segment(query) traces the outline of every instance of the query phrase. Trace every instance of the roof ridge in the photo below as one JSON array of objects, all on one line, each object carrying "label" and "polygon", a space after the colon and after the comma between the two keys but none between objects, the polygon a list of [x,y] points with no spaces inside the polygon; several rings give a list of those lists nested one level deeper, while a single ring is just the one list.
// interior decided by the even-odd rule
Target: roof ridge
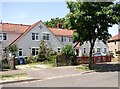
[{"label": "roof ridge", "polygon": [[29,25],[28,29],[26,29],[24,33],[23,33],[19,36],[12,42],[9,44],[12,45],[13,44],[20,39],[21,39],[21,37],[28,33],[28,32],[40,22],[42,22],[40,19],[38,22],[34,23],[30,26]]},{"label": "roof ridge", "polygon": [[28,26],[32,26],[27,24],[22,24],[12,23],[1,23],[4,24],[16,25]]}]

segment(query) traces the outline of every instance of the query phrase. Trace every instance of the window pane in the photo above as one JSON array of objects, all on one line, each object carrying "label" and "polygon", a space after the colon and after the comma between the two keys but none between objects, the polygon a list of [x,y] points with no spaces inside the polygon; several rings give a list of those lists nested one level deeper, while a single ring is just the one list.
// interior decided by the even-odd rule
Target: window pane
[{"label": "window pane", "polygon": [[49,34],[44,33],[43,36],[43,40],[49,40]]},{"label": "window pane", "polygon": [[61,40],[63,43],[63,37],[62,35]]},{"label": "window pane", "polygon": [[38,33],[36,33],[36,40],[38,40]]},{"label": "window pane", "polygon": [[47,34],[47,40],[49,40],[49,34]]},{"label": "window pane", "polygon": [[100,48],[97,48],[97,52],[100,52]]},{"label": "window pane", "polygon": [[5,33],[3,33],[3,40],[7,40],[7,34]]},{"label": "window pane", "polygon": [[23,54],[22,53],[22,49],[19,49],[19,54],[17,55],[22,56]]},{"label": "window pane", "polygon": [[84,48],[84,53],[86,53],[86,48]]},{"label": "window pane", "polygon": [[35,48],[32,48],[32,55],[35,56]]},{"label": "window pane", "polygon": [[38,55],[39,50],[40,49],[36,48],[36,55]]},{"label": "window pane", "polygon": [[2,33],[0,33],[0,42],[2,39]]},{"label": "window pane", "polygon": [[32,33],[32,40],[35,40],[35,33]]}]

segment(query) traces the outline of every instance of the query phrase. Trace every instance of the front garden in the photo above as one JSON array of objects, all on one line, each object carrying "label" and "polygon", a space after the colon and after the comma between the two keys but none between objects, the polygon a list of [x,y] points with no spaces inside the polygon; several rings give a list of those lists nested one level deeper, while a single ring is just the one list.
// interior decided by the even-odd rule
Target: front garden
[{"label": "front garden", "polygon": [[[11,62],[12,62],[13,65],[20,65],[20,64],[24,65],[28,64],[30,66],[35,67],[39,67],[34,65],[35,64],[40,65],[44,64],[42,65],[47,65],[52,67],[57,66],[61,66],[74,65],[78,63],[75,63],[75,52],[72,46],[71,45],[67,45],[64,47],[63,48],[61,52],[53,52],[51,48],[48,48],[45,42],[46,41],[41,41],[40,45],[39,46],[40,49],[39,50],[38,55],[34,56],[30,55],[32,56],[22,58],[21,61],[22,59],[22,63],[20,63],[20,59],[14,56],[13,58],[14,60],[13,62],[8,59],[10,58],[6,56],[2,61],[2,69],[10,69],[11,67],[10,61]],[[13,45],[14,46],[10,46],[6,49],[9,50],[6,52],[11,52],[13,56],[14,54],[15,56],[15,54],[17,50],[17,46]],[[13,66],[12,69],[14,69]]]}]

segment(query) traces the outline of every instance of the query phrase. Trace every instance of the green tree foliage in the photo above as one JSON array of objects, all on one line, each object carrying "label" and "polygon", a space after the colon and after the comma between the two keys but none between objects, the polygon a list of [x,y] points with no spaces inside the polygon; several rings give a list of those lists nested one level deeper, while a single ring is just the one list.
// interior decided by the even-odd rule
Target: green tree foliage
[{"label": "green tree foliage", "polygon": [[65,20],[65,18],[51,18],[51,20],[49,21],[44,22],[47,27],[56,28],[57,28],[57,24],[62,24],[62,28],[66,28],[64,24]]},{"label": "green tree foliage", "polygon": [[89,55],[90,59],[89,66],[90,70],[92,67],[92,52],[95,42],[97,38],[105,43],[111,36],[108,32],[108,28],[111,27],[112,27],[113,24],[118,24],[120,17],[119,13],[120,9],[118,4],[116,5],[115,5],[111,2],[80,2],[80,0],[75,1],[77,2],[66,2],[68,9],[69,7],[69,12],[66,17],[66,22],[65,24],[70,28],[68,29],[73,29],[75,30],[74,37],[75,41],[79,41],[82,45],[84,43],[82,42],[89,41],[90,43],[90,50]]},{"label": "green tree foliage", "polygon": [[75,52],[72,46],[70,45],[66,45],[66,46],[62,48],[62,52],[61,53],[64,57],[65,59],[63,60],[66,60],[68,64],[71,64],[69,65],[73,64],[74,59],[75,55]]},{"label": "green tree foliage", "polygon": [[7,50],[13,54],[15,54],[15,53],[18,49],[17,45],[13,44],[14,45],[9,45],[7,48]]},{"label": "green tree foliage", "polygon": [[51,48],[48,48],[45,41],[41,41],[40,45],[39,46],[40,48],[38,56],[38,61],[46,61],[44,60],[48,61],[50,58],[52,50]]}]

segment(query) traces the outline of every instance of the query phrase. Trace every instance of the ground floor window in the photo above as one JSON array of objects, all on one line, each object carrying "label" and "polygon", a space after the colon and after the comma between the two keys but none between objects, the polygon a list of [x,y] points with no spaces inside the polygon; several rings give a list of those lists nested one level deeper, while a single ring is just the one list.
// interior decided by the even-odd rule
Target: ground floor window
[{"label": "ground floor window", "polygon": [[34,56],[38,55],[39,49],[40,48],[32,48],[31,51],[33,56]]},{"label": "ground floor window", "polygon": [[20,48],[18,50],[18,56],[23,56],[23,50],[24,49]]},{"label": "ground floor window", "polygon": [[58,46],[57,52],[61,53],[59,52],[61,52],[61,48],[59,47]]},{"label": "ground floor window", "polygon": [[100,48],[97,48],[97,52],[100,52]]},{"label": "ground floor window", "polygon": [[105,47],[104,49],[104,53],[107,53],[107,49]]},{"label": "ground floor window", "polygon": [[86,52],[86,48],[84,48],[84,55]]}]

